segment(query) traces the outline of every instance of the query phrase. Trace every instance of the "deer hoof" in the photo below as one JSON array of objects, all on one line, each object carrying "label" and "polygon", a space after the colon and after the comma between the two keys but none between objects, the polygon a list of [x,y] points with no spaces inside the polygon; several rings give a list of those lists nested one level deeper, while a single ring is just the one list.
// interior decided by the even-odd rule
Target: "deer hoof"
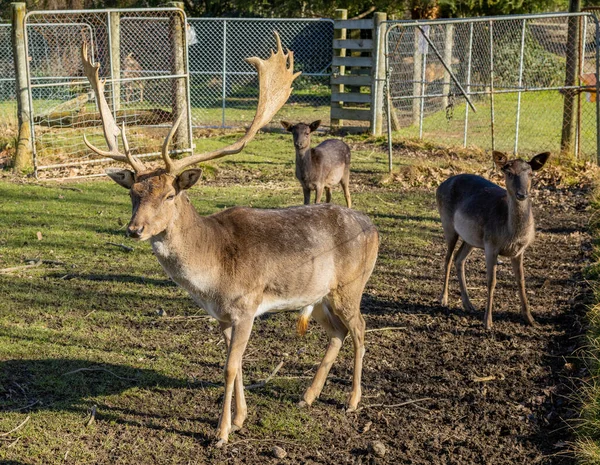
[{"label": "deer hoof", "polygon": [[227,444],[227,440],[224,439],[220,439],[215,445],[216,448],[223,448],[224,445]]},{"label": "deer hoof", "polygon": [[302,409],[307,408],[311,405],[310,404],[303,400],[302,400],[298,402],[297,406]]}]

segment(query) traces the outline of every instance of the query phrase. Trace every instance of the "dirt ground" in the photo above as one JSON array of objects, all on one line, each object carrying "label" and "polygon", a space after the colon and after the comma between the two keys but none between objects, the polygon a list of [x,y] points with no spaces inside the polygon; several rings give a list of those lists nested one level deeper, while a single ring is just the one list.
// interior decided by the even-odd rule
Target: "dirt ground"
[{"label": "dirt ground", "polygon": [[[531,464],[535,463],[574,464],[568,445],[571,436],[568,424],[577,414],[577,407],[570,397],[580,371],[572,357],[581,341],[586,291],[580,274],[591,244],[586,233],[586,193],[580,189],[562,190],[546,188],[537,192],[535,204],[537,240],[526,254],[526,278],[532,312],[538,324],[534,329],[522,325],[519,313],[519,303],[509,261],[504,259],[499,267],[493,330],[488,332],[482,328],[483,311],[466,312],[461,309],[456,277],[451,278],[451,309],[441,308],[436,302],[441,289],[441,262],[444,251],[441,235],[433,250],[416,252],[414,269],[396,273],[397,281],[388,283],[400,290],[410,288],[419,292],[402,292],[395,301],[365,296],[363,304],[368,328],[404,327],[394,331],[375,331],[367,335],[367,352],[365,357],[363,410],[332,421],[325,408],[313,408],[310,415],[321,415],[323,447],[313,453],[293,443],[278,444],[288,452],[287,463]],[[244,442],[243,430],[228,448],[213,457],[237,463],[260,463],[271,459],[272,443]],[[467,269],[467,279],[472,299],[482,308],[486,292],[483,254],[478,251],[471,256]],[[333,385],[350,378],[351,373],[338,366],[333,371]],[[373,442],[382,442],[386,454],[378,457],[373,450]],[[420,399],[420,401],[402,406],[387,406]],[[380,253],[386,254],[385,239]]]}]

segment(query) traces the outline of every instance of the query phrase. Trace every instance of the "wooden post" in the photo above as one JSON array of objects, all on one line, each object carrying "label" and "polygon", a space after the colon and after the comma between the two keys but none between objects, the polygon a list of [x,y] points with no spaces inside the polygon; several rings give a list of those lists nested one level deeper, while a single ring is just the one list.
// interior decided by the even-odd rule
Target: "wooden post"
[{"label": "wooden post", "polygon": [[30,170],[33,166],[33,150],[32,133],[30,113],[30,94],[28,86],[27,69],[27,59],[25,47],[25,27],[26,3],[11,3],[12,34],[11,34],[17,92],[16,93],[18,112],[18,139],[14,164],[14,171],[19,173]]},{"label": "wooden post", "polygon": [[[177,149],[188,148],[192,147],[191,140],[191,135],[189,129],[188,104],[187,82],[184,77],[174,79],[172,89],[172,96],[173,122],[182,114],[184,115],[180,125],[174,136],[173,147]],[[185,74],[186,70],[186,51],[184,46],[185,42],[186,26],[181,16],[175,14],[171,17],[170,26],[170,30],[172,57],[172,74],[181,75]],[[184,6],[183,2],[169,2],[167,6],[183,10]]]},{"label": "wooden post", "polygon": [[[444,52],[443,57],[444,61],[451,70],[452,68],[452,56],[453,48],[454,26],[451,24],[447,24],[445,31]],[[442,100],[442,107],[444,111],[447,108],[448,104],[448,95],[450,91],[450,74],[444,69],[443,83],[442,90],[443,95]]]},{"label": "wooden post", "polygon": [[116,11],[109,12],[110,30],[111,67],[112,91],[112,96],[113,112],[115,116],[120,109],[121,84],[119,80],[121,78],[120,55],[120,13]]},{"label": "wooden post", "polygon": [[372,55],[377,62],[377,66],[373,68],[376,75],[373,76],[372,95],[371,107],[373,114],[373,121],[372,134],[377,136],[381,135],[383,131],[384,95],[384,85],[386,74],[386,69],[385,58],[386,54],[385,45],[385,31],[381,31],[383,36],[379,37],[380,30],[379,28],[380,24],[387,20],[387,14],[383,12],[376,12],[374,15],[374,27],[372,36],[374,40]]},{"label": "wooden post", "polygon": [[[334,15],[334,20],[347,20],[347,9],[336,9]],[[334,40],[339,39],[346,39],[346,29],[334,29]],[[331,85],[331,91],[332,95],[338,93],[344,93],[344,84],[339,84],[337,85]],[[343,126],[343,120],[331,118],[331,122],[330,125],[333,130]],[[341,76],[345,75],[345,66],[340,66],[333,70],[333,74]],[[333,49],[334,56],[346,57],[346,49],[337,49]],[[342,108],[342,102],[335,102],[331,101],[331,109],[338,108]]]},{"label": "wooden post", "polygon": [[[576,86],[578,81],[577,72],[579,59],[578,48],[579,26],[580,22],[578,17],[569,17],[568,22],[566,59],[565,86]],[[576,108],[575,103],[575,92],[571,89],[567,89],[564,95],[563,118],[561,140],[561,152],[566,153],[572,153],[573,149],[574,130],[576,118],[575,112]],[[580,11],[581,4],[581,0],[570,0],[569,12],[576,13]]]}]

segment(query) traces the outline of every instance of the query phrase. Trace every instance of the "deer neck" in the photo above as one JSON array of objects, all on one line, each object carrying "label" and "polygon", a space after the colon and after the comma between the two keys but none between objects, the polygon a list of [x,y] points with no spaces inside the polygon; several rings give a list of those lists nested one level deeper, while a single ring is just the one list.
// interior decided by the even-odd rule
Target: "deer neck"
[{"label": "deer neck", "polygon": [[509,194],[508,197],[508,226],[511,237],[518,238],[529,235],[534,228],[534,220],[532,212],[532,203],[530,197],[523,201],[519,201],[513,196]]},{"label": "deer neck", "polygon": [[304,149],[296,149],[296,175],[299,180],[307,179],[310,172],[312,162],[311,158],[312,150],[309,145]]},{"label": "deer neck", "polygon": [[177,283],[193,294],[200,292],[207,292],[211,284],[217,279],[219,262],[217,253],[219,236],[211,223],[197,213],[186,194],[184,193],[177,198],[176,211],[166,229],[161,233],[151,238],[151,243],[153,250],[159,261],[169,276]]}]

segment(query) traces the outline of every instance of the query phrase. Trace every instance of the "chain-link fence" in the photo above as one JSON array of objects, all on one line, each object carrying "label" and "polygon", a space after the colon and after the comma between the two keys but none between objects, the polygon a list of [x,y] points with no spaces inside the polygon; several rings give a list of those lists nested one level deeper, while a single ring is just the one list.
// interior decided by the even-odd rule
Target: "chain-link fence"
[{"label": "chain-link fence", "polygon": [[288,102],[280,112],[280,117],[298,121],[311,119],[322,119],[326,125],[329,119],[330,91],[329,83],[332,57],[333,21],[326,19],[238,19],[224,18],[196,19],[190,18],[188,34],[192,119],[194,127],[228,127],[247,126],[251,121],[255,110],[258,93],[256,70],[243,59],[253,56],[267,57],[273,48],[273,31],[278,31],[284,47],[294,51],[294,69],[303,73],[294,83],[294,90]]},{"label": "chain-link fence", "polygon": [[0,119],[0,139],[7,140],[16,137],[17,125],[17,109],[15,79],[14,64],[11,41],[11,25],[8,23],[0,23],[0,110],[3,116]]},{"label": "chain-link fence", "polygon": [[[172,8],[156,10],[106,10],[31,12],[26,17],[26,27],[30,105],[34,142],[34,160],[37,172],[42,176],[78,176],[90,174],[91,167],[99,161],[82,142],[84,133],[95,146],[106,147],[100,119],[91,88],[83,74],[81,47],[83,42],[88,43],[92,59],[100,64],[100,77],[106,80],[106,99],[118,124],[125,123],[132,152],[139,156],[149,156],[158,154],[164,138],[177,114],[189,112],[185,16],[181,10]],[[185,118],[171,148],[177,152],[191,150],[190,120]]]},{"label": "chain-link fence", "polygon": [[598,24],[590,14],[554,14],[414,22],[385,23],[387,64],[388,138],[418,138],[449,146],[477,147],[486,150],[494,149],[512,153],[529,154],[545,151],[574,153],[581,157],[597,159],[598,139],[596,89]]}]

